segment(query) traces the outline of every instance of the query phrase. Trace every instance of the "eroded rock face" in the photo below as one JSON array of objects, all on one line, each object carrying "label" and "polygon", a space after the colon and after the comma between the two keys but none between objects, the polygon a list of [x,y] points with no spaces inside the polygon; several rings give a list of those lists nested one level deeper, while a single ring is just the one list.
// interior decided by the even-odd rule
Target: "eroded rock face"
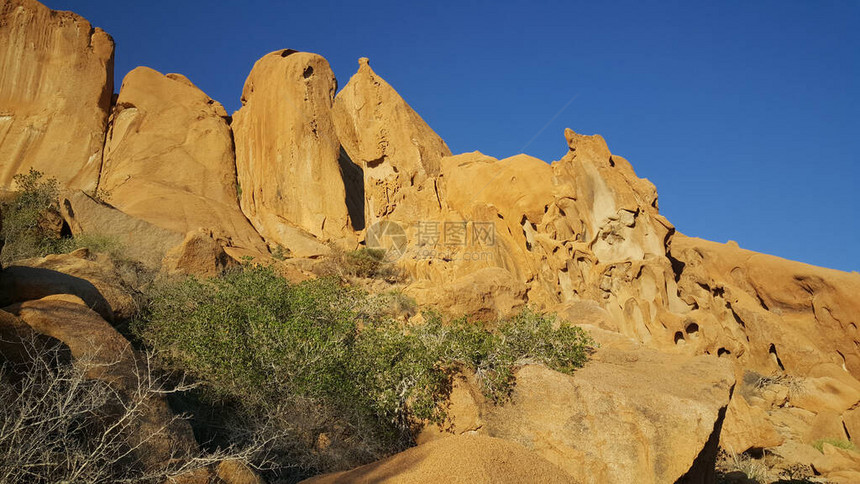
[{"label": "eroded rock face", "polygon": [[337,83],[327,61],[316,54],[282,50],[268,54],[257,61],[245,83],[242,98],[242,108],[232,117],[236,148],[236,159],[242,209],[259,233],[272,245],[285,245],[288,238],[283,233],[291,228],[298,228],[322,239],[331,240],[351,237],[352,230],[346,204],[346,193],[339,165],[340,145],[332,122],[331,111]]},{"label": "eroded rock face", "polygon": [[407,213],[414,215],[421,212],[420,207],[411,207],[428,200],[435,201],[435,194],[432,185],[423,182],[439,174],[442,157],[452,155],[446,144],[385,80],[372,70],[366,57],[359,60],[359,69],[335,99],[332,114],[337,135],[351,161],[363,169],[364,212],[365,222],[368,226],[382,219],[401,219]]},{"label": "eroded rock face", "polygon": [[[663,319],[675,321],[669,313],[686,309],[687,305],[678,298],[671,261],[666,255],[666,244],[675,228],[658,213],[656,191],[649,181],[638,178],[625,160],[610,153],[601,137],[579,135],[568,130],[566,135],[570,149],[566,156],[551,165],[525,154],[499,160],[476,152],[443,158],[437,182],[439,207],[434,223],[439,232],[438,241],[425,244],[420,233],[407,232],[413,249],[399,263],[415,278],[444,283],[488,267],[502,267],[528,285],[525,301],[544,310],[566,302],[585,300],[597,301],[610,315],[619,331],[643,341],[668,337]],[[448,224],[463,224],[464,243],[452,243],[447,240]],[[427,252],[438,256],[420,257]]]},{"label": "eroded rock face", "polygon": [[105,130],[113,87],[113,61],[114,43],[110,36],[74,13],[53,11],[34,0],[6,0],[0,7],[0,105],[0,187],[10,188],[14,174],[25,173],[32,167],[70,187],[88,190],[95,189],[101,164]]},{"label": "eroded rock face", "polygon": [[239,209],[236,187],[236,171],[232,137],[224,108],[179,74],[163,75],[147,67],[139,67],[126,74],[111,118],[99,188],[109,194],[109,204],[129,215],[168,230],[182,234],[200,229],[212,231],[229,245],[260,250],[265,250],[261,239]]},{"label": "eroded rock face", "polygon": [[675,482],[683,478],[690,482],[708,482],[712,479],[720,428],[734,382],[732,366],[713,357],[695,357],[671,356],[642,348],[632,351],[600,350],[593,360],[571,377],[540,366],[530,365],[520,369],[511,403],[491,410],[484,418],[486,434],[514,441],[550,460],[582,483],[652,483]]},{"label": "eroded rock face", "polygon": [[812,266],[742,249],[732,244],[722,244],[676,235],[671,242],[671,253],[681,266],[679,284],[682,297],[695,309],[687,313],[687,318],[698,325],[700,336],[693,344],[697,351],[732,355],[743,366],[767,374],[784,371],[797,376],[815,376],[816,368],[831,364],[856,378],[860,377],[860,334],[857,329],[860,319],[860,275]]}]

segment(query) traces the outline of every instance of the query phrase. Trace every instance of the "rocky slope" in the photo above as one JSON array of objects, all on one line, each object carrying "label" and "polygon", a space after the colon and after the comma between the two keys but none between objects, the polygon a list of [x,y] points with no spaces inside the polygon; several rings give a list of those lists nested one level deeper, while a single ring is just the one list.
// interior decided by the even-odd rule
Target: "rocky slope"
[{"label": "rocky slope", "polygon": [[[860,442],[860,299],[860,275],[824,269],[681,235],[659,212],[656,187],[637,176],[629,162],[611,153],[602,137],[564,131],[569,151],[551,163],[521,154],[500,161],[477,152],[453,155],[445,143],[365,60],[341,92],[326,60],[315,54],[278,49],[256,62],[242,92],[242,108],[232,116],[183,76],[140,67],[127,74],[115,102],[111,103],[113,44],[109,36],[72,13],[55,13],[33,0],[9,0],[0,10],[0,187],[12,189],[12,176],[35,167],[65,185],[61,209],[70,232],[111,234],[122,238],[132,257],[164,271],[212,274],[242,255],[270,261],[270,249],[288,257],[280,264],[306,278],[309,269],[333,251],[380,246],[407,277],[401,288],[424,307],[489,319],[528,305],[588,328],[603,345],[592,363],[572,378],[530,365],[521,370],[514,400],[508,407],[490,407],[463,383],[453,395],[455,429],[519,443],[481,446],[481,459],[509,459],[552,479],[580,482],[712,482],[718,445],[734,454],[765,449],[779,460],[774,469],[798,464],[845,482],[860,478],[857,455],[825,444],[821,453],[808,445],[822,439]],[[28,309],[77,303],[45,299],[52,294],[75,294],[109,320],[127,303],[115,303],[110,281],[100,279],[83,262],[48,259],[9,267],[0,278],[4,302],[29,325]],[[410,480],[444,476],[407,463],[417,459],[436,461],[474,445],[452,440],[449,448],[424,448],[332,479],[373,480],[382,473]],[[482,478],[530,479],[529,475],[486,473]],[[59,335],[42,321],[32,328],[44,334]],[[55,278],[40,270],[70,275]]]}]

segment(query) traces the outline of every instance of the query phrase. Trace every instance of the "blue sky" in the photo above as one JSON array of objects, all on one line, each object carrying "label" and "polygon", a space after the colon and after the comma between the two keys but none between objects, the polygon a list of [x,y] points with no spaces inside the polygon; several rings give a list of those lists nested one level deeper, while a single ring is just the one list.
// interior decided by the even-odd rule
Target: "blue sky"
[{"label": "blue sky", "polygon": [[368,56],[375,71],[386,79],[446,141],[454,153],[477,150],[501,158],[524,152],[550,162],[567,152],[562,130],[567,126],[582,134],[603,134],[612,152],[630,160],[638,174],[657,185],[662,213],[684,234],[720,241],[736,240],[741,247],[827,267],[860,271],[860,131],[860,5],[859,1],[591,2],[430,2],[420,5],[402,1],[333,2],[231,1],[187,1],[45,0],[51,8],[75,11],[112,34],[117,42],[116,65],[117,90],[124,74],[137,65],[184,74],[231,112],[238,109],[243,82],[256,59],[283,47],[319,53],[328,59],[342,87],[357,68],[357,57]]}]

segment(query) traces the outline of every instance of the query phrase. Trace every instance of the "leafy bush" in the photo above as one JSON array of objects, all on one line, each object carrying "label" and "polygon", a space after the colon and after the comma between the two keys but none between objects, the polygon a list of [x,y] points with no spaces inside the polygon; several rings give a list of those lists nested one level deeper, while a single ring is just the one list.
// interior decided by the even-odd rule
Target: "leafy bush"
[{"label": "leafy bush", "polygon": [[95,234],[83,234],[73,237],[62,237],[60,231],[62,220],[57,208],[59,189],[58,182],[53,178],[43,179],[43,174],[31,168],[28,173],[13,176],[18,190],[8,199],[0,204],[3,220],[1,238],[5,240],[5,244],[0,255],[0,262],[5,264],[18,260],[50,254],[67,253],[82,247],[86,247],[93,251],[106,253],[116,260],[123,259],[123,246],[116,238]]},{"label": "leafy bush", "polygon": [[134,325],[134,331],[148,345],[165,353],[164,365],[181,370],[204,383],[206,391],[201,400],[230,409],[219,414],[232,414],[239,426],[249,430],[265,420],[268,426],[274,421],[281,437],[271,448],[289,464],[316,471],[344,468],[371,461],[411,445],[414,426],[424,421],[442,423],[446,417],[443,404],[449,394],[453,374],[465,367],[474,370],[484,384],[486,394],[501,403],[512,389],[514,371],[517,365],[535,362],[569,373],[585,362],[590,341],[581,329],[554,325],[554,318],[528,311],[499,323],[494,331],[462,319],[448,323],[436,315],[428,315],[426,323],[407,327],[383,315],[370,296],[355,288],[340,286],[335,279],[320,279],[292,285],[266,267],[247,267],[219,278],[202,281],[193,278],[156,285],[147,314]]},{"label": "leafy bush", "polygon": [[47,228],[49,214],[54,209],[59,191],[59,185],[55,179],[42,180],[42,173],[31,168],[29,173],[14,175],[14,180],[18,188],[12,197],[2,203],[2,237],[5,242],[0,260],[4,263],[24,258],[43,255],[55,251],[60,241],[59,234],[52,234]]}]

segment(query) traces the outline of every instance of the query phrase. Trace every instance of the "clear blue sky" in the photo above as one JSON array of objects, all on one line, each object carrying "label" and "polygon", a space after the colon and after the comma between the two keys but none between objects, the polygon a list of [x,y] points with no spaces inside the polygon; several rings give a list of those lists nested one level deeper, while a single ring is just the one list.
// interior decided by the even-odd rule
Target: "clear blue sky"
[{"label": "clear blue sky", "polygon": [[605,136],[612,152],[630,160],[639,175],[657,184],[662,212],[683,233],[717,241],[736,240],[742,247],[828,267],[860,271],[860,31],[860,1],[612,2],[427,2],[420,6],[403,0],[386,2],[272,1],[187,1],[45,0],[50,7],[78,12],[115,37],[117,89],[125,73],[137,65],[184,74],[231,112],[238,109],[243,82],[256,59],[271,51],[285,47],[319,53],[328,59],[342,87],[357,68],[357,57],[368,56],[375,71],[389,81],[444,139],[455,153],[477,150],[499,158],[523,152],[551,162],[567,152],[562,129]]}]

